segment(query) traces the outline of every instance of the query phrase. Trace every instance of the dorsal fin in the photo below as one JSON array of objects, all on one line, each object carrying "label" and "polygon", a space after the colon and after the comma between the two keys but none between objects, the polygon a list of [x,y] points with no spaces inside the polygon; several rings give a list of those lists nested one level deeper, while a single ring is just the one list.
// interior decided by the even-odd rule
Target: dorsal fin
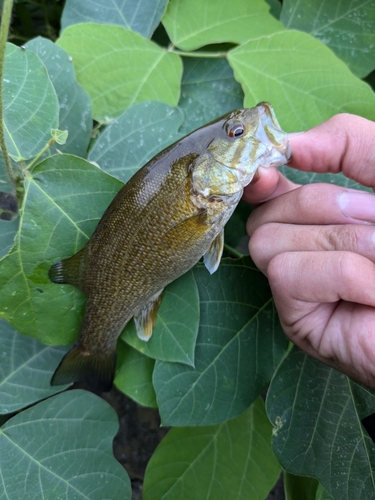
[{"label": "dorsal fin", "polygon": [[83,249],[71,257],[67,259],[58,262],[52,265],[49,271],[49,277],[52,282],[62,284],[71,284],[84,291],[85,285],[85,279],[87,248],[86,245]]}]

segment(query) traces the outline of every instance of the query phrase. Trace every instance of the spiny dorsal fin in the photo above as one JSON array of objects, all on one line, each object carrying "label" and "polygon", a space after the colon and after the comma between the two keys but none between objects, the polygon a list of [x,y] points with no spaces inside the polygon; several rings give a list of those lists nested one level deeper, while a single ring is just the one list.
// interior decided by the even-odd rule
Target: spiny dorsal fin
[{"label": "spiny dorsal fin", "polygon": [[156,318],[157,313],[161,300],[163,289],[152,296],[150,300],[139,309],[134,316],[134,320],[138,337],[144,341],[148,341],[152,334],[154,325]]},{"label": "spiny dorsal fin", "polygon": [[86,263],[87,247],[84,247],[83,249],[71,257],[67,259],[58,262],[52,265],[49,271],[49,277],[52,282],[62,284],[71,284],[84,291]]},{"label": "spiny dorsal fin", "polygon": [[203,259],[206,267],[212,275],[217,269],[220,263],[221,257],[223,252],[224,242],[224,230],[222,230],[216,237],[212,242],[208,250],[204,255]]}]

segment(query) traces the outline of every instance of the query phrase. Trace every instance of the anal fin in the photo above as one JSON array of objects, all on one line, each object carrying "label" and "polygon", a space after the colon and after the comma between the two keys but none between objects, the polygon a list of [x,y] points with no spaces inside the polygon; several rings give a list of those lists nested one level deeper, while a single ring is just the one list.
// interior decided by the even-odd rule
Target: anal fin
[{"label": "anal fin", "polygon": [[206,267],[211,275],[215,272],[219,266],[224,246],[224,230],[222,230],[216,237],[212,242],[208,250],[204,255],[203,260]]},{"label": "anal fin", "polygon": [[134,320],[138,337],[144,341],[148,341],[152,334],[154,325],[156,318],[157,312],[161,301],[162,295],[163,290],[160,291],[153,295],[148,302],[139,309],[134,316]]}]

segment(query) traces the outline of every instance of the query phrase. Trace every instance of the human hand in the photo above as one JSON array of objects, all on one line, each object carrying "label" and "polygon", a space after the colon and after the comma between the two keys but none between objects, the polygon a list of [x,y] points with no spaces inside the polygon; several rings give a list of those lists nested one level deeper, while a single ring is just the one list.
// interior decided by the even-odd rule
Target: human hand
[{"label": "human hand", "polygon": [[[288,181],[275,169],[261,169],[255,182],[246,188],[244,199],[255,205],[270,200],[256,209],[249,218],[247,228],[250,238],[250,253],[254,261],[269,280],[282,326],[288,337],[305,352],[375,389],[375,196],[369,193],[327,184],[310,184],[301,187]],[[335,117],[301,135],[292,136],[290,140],[293,157],[290,166],[305,171],[343,173],[348,177],[370,187],[375,188],[375,123],[356,116],[344,114]]]}]

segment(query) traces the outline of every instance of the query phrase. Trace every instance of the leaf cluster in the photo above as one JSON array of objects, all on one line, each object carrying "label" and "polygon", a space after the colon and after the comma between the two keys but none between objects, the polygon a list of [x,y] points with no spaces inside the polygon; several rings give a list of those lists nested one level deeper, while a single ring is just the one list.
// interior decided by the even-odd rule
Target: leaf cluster
[{"label": "leaf cluster", "polygon": [[[79,331],[85,298],[75,287],[48,282],[50,264],[76,253],[90,237],[103,212],[125,181],[159,151],[198,127],[235,108],[255,106],[259,101],[270,101],[284,130],[289,132],[305,130],[340,112],[351,112],[375,121],[375,94],[370,84],[375,66],[375,10],[371,3],[351,0],[338,3],[279,0],[207,0],[131,0],[121,2],[66,0],[65,5],[44,1],[44,34],[31,39],[25,12],[32,13],[31,2],[16,2],[13,41],[22,41],[23,48],[9,42],[4,53],[1,115],[8,158],[0,157],[0,338],[0,414],[5,415],[0,432],[0,497],[122,499],[131,497],[129,477],[111,455],[111,441],[117,429],[116,416],[106,403],[91,393],[74,390],[60,393],[48,383],[60,358]],[[268,283],[245,254],[245,221],[250,209],[241,203],[225,229],[226,258],[212,277],[200,263],[166,289],[150,343],[139,341],[130,322],[118,341],[117,388],[142,405],[158,408],[163,425],[173,427],[157,448],[148,465],[144,482],[144,499],[265,499],[283,468],[285,489],[289,499],[375,499],[375,447],[362,422],[375,411],[374,393],[289,346],[278,321]],[[358,187],[343,176],[316,176],[283,168],[284,173],[298,183],[325,181]],[[61,13],[59,38],[54,18]],[[8,199],[19,202],[19,214]],[[267,388],[266,404],[260,398]]]}]

